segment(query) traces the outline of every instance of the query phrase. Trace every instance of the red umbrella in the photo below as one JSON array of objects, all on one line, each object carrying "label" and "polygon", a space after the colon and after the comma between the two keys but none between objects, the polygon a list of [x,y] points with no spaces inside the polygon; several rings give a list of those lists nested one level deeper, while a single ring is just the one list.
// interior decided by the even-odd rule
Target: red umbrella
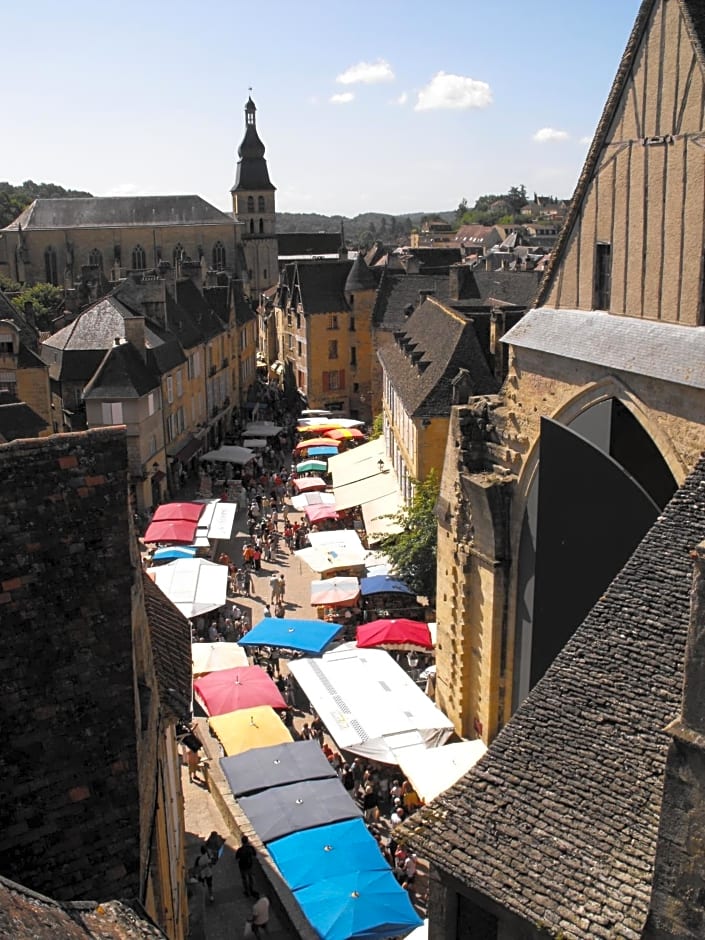
[{"label": "red umbrella", "polygon": [[306,507],[304,511],[309,521],[313,523],[329,519],[334,520],[338,519],[338,514],[334,507],[326,504],[314,504]]},{"label": "red umbrella", "polygon": [[414,649],[422,651],[433,649],[433,644],[427,623],[401,618],[398,619],[381,619],[369,622],[357,628],[357,646],[366,648],[375,647],[395,650],[404,649],[408,650]]},{"label": "red umbrella", "polygon": [[174,521],[178,520],[195,522],[199,520],[201,514],[204,508],[204,504],[189,502],[174,502],[158,506],[152,517],[152,522],[163,521]]},{"label": "red umbrella", "polygon": [[324,490],[328,484],[320,477],[301,477],[293,480],[294,487],[298,493],[308,492],[316,490]]},{"label": "red umbrella", "polygon": [[317,446],[334,446],[338,443],[327,437],[314,437],[314,438],[302,441],[297,444],[295,448],[297,452],[306,449]]},{"label": "red umbrella", "polygon": [[228,669],[210,673],[194,681],[194,692],[210,717],[257,706],[266,705],[278,710],[287,709],[287,705],[275,684],[265,671],[258,666],[248,666]]},{"label": "red umbrella", "polygon": [[365,435],[357,428],[341,428],[324,431],[324,436],[337,441],[345,439],[364,439]]},{"label": "red umbrella", "polygon": [[182,520],[163,520],[150,523],[144,535],[144,542],[174,542],[191,544],[194,540],[198,524],[194,521]]}]

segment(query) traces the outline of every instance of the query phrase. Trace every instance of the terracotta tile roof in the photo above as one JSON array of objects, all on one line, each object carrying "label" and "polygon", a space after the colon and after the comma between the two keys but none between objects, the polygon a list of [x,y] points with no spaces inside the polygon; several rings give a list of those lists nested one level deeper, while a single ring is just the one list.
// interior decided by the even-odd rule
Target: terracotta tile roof
[{"label": "terracotta tile roof", "polygon": [[640,936],[647,916],[669,737],[662,732],[680,711],[692,570],[690,551],[705,538],[705,462],[703,458],[636,550],[633,556],[476,767],[464,779],[417,814],[401,830],[419,851],[443,872],[549,933],[583,940]]}]

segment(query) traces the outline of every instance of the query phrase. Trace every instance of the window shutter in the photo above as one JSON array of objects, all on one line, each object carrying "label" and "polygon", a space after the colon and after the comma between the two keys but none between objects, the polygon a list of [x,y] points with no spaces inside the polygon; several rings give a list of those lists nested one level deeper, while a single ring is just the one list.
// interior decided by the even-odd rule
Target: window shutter
[{"label": "window shutter", "polygon": [[339,372],[339,381],[338,386],[341,390],[345,388],[345,370],[341,369]]},{"label": "window shutter", "polygon": [[330,377],[329,372],[325,371],[323,373],[323,391],[330,391]]}]

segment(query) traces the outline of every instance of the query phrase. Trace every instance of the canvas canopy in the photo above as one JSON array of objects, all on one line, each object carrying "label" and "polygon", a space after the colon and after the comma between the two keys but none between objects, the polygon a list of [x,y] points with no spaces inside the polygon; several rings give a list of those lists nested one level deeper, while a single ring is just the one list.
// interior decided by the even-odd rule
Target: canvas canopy
[{"label": "canvas canopy", "polygon": [[152,560],[173,560],[179,558],[192,558],[196,556],[197,548],[195,545],[175,545],[168,546],[155,550],[152,556]]},{"label": "canvas canopy", "polygon": [[307,506],[304,511],[307,518],[310,523],[314,523],[327,520],[338,520],[338,515],[337,511],[333,506],[329,506],[324,504]]},{"label": "canvas canopy", "polygon": [[398,755],[398,763],[405,776],[409,779],[417,793],[425,802],[429,802],[458,781],[474,766],[487,751],[486,745],[480,740],[476,740],[447,744],[434,749],[418,748],[401,748]]},{"label": "canvas canopy", "polygon": [[309,620],[282,618],[264,618],[238,642],[240,646],[266,646],[293,650],[318,655],[325,649],[343,628],[343,624],[326,622],[319,620]]},{"label": "canvas canopy", "polygon": [[239,804],[261,840],[266,843],[292,833],[346,819],[361,818],[361,812],[336,775],[336,779],[311,780],[267,789],[253,795],[240,797]]},{"label": "canvas canopy", "polygon": [[288,707],[279,690],[265,670],[256,665],[247,666],[207,673],[193,683],[194,695],[209,716],[215,716],[244,709],[265,705],[278,709],[284,710]]},{"label": "canvas canopy", "polygon": [[319,444],[309,448],[308,453],[309,457],[330,457],[337,454],[337,446],[332,446],[335,442],[331,442],[327,445],[321,445]]},{"label": "canvas canopy", "polygon": [[222,745],[224,752],[227,756],[241,753],[253,748],[259,748],[293,741],[292,736],[281,719],[270,706],[259,706],[209,718],[209,726]]},{"label": "canvas canopy", "polygon": [[292,661],[289,668],[340,748],[370,759],[393,764],[398,763],[398,751],[409,746],[437,747],[444,743],[453,731],[452,724],[386,651],[374,649],[366,650],[347,644],[317,658],[305,658]]},{"label": "canvas canopy", "polygon": [[194,502],[174,502],[161,505],[157,507],[150,521],[154,522],[166,520],[181,520],[197,522],[203,510],[203,504]]},{"label": "canvas canopy", "polygon": [[291,498],[292,506],[299,511],[304,511],[307,506],[314,505],[325,505],[334,506],[335,502],[335,498],[332,493],[320,492],[312,492],[295,495]]},{"label": "canvas canopy", "polygon": [[328,484],[321,478],[316,476],[311,477],[300,477],[293,480],[293,485],[297,492],[300,493],[315,490],[324,490]]},{"label": "canvas canopy", "polygon": [[282,426],[278,426],[270,422],[249,422],[243,434],[243,438],[256,438],[263,437],[265,438],[277,435],[283,430]]},{"label": "canvas canopy", "polygon": [[332,474],[334,487],[341,486],[361,480],[363,477],[367,479],[380,474],[378,464],[379,460],[386,461],[384,437],[379,437],[369,442],[338,454],[329,460],[329,470]]},{"label": "canvas canopy", "polygon": [[376,498],[360,504],[362,514],[369,543],[374,543],[386,535],[397,534],[403,531],[403,527],[394,517],[402,510],[404,503],[401,494],[395,485],[394,491],[386,493]]},{"label": "canvas canopy", "polygon": [[310,598],[312,606],[353,606],[360,596],[360,586],[357,577],[335,577],[328,579],[312,581],[310,588]]},{"label": "canvas canopy", "polygon": [[220,764],[234,797],[248,795],[269,788],[310,780],[336,778],[336,772],[323,753],[318,743],[311,740],[284,743],[255,749],[221,759]]},{"label": "canvas canopy", "polygon": [[197,525],[196,521],[182,520],[163,520],[150,523],[143,537],[144,543],[161,542],[168,543],[172,542],[189,544],[193,542],[196,535]]},{"label": "canvas canopy", "polygon": [[174,605],[188,618],[193,618],[218,608],[226,602],[228,575],[227,566],[218,564],[199,558],[177,559],[167,564],[147,569],[147,573]]},{"label": "canvas canopy", "polygon": [[292,890],[297,890],[325,879],[351,871],[389,871],[389,865],[381,853],[378,844],[361,819],[351,819],[289,835],[269,843],[268,849],[284,879]]},{"label": "canvas canopy", "polygon": [[412,620],[405,618],[385,618],[358,625],[356,635],[358,647],[375,647],[387,649],[397,649],[426,651],[434,648],[429,628],[425,622]]},{"label": "canvas canopy", "polygon": [[247,655],[244,649],[236,643],[219,642],[215,643],[192,643],[192,656],[193,674],[198,675],[248,665]]},{"label": "canvas canopy", "polygon": [[210,451],[200,457],[200,461],[223,462],[233,463],[239,465],[243,465],[250,461],[254,456],[254,452],[248,448],[235,445],[225,445],[216,450]]},{"label": "canvas canopy", "polygon": [[360,586],[361,592],[364,597],[378,593],[401,593],[414,595],[414,592],[403,582],[388,575],[375,575],[360,579]]}]

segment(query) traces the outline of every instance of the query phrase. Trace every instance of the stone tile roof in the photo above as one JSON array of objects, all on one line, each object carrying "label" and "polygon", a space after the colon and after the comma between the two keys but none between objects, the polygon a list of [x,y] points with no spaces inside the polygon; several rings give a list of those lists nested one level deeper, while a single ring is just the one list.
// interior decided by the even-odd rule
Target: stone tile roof
[{"label": "stone tile roof", "polygon": [[106,352],[100,365],[85,387],[83,395],[85,399],[112,399],[119,400],[140,398],[160,386],[160,379],[156,370],[146,363],[138,351],[129,342],[123,342],[118,345],[114,345]]},{"label": "stone tile roof", "polygon": [[362,254],[358,254],[354,261],[346,279],[344,287],[345,293],[372,289],[376,289],[376,281],[373,274],[366,264]]},{"label": "stone tile roof", "polygon": [[473,269],[471,273],[476,284],[482,302],[487,305],[510,305],[528,308],[532,305],[538,291],[540,280],[539,275],[532,271],[504,271],[500,270],[492,271]]},{"label": "stone tile roof", "polygon": [[640,936],[647,916],[669,737],[662,732],[680,711],[692,570],[689,552],[705,538],[705,458],[673,498],[604,595],[476,767],[461,781],[411,819],[401,831],[423,856],[462,883],[546,931],[548,935],[585,940]]},{"label": "stone tile roof", "polygon": [[40,198],[31,203],[4,231],[13,231],[21,227],[24,231],[56,230],[82,228],[110,228],[149,227],[180,225],[193,225],[234,224],[233,218],[208,203],[198,195],[171,195],[167,196],[83,197]]},{"label": "stone tile roof", "polygon": [[132,535],[127,502],[127,449],[124,429],[100,429],[0,445],[0,514],[4,532],[0,545],[0,608],[4,627],[0,677],[3,693],[3,745],[0,749],[0,873],[61,900],[136,897],[140,895],[140,826],[132,640],[132,591],[137,574],[131,556]]},{"label": "stone tile roof", "polygon": [[326,260],[310,261],[306,260],[288,263],[282,272],[289,304],[300,299],[305,315],[349,310],[344,294],[345,281],[352,267],[352,260]]},{"label": "stone tile roof", "polygon": [[404,250],[406,254],[413,255],[421,264],[421,268],[422,272],[430,273],[431,269],[441,273],[446,273],[450,265],[458,263],[462,260],[462,255],[460,249],[456,247],[431,247],[421,246],[417,248],[408,247]]},{"label": "stone tile roof", "polygon": [[286,233],[277,235],[279,258],[298,257],[309,257],[319,255],[337,255],[341,247],[341,235],[337,233]]},{"label": "stone tile roof", "polygon": [[162,705],[169,710],[175,720],[181,720],[189,714],[192,692],[192,666],[191,633],[189,622],[145,573],[143,578],[145,605],[150,628],[156,673]]},{"label": "stone tile roof", "polygon": [[0,877],[0,936],[17,940],[121,940],[156,940],[167,936],[147,918],[146,914],[128,902],[115,900],[100,903],[92,901],[58,902],[44,895],[38,894],[10,880]]},{"label": "stone tile roof", "polygon": [[443,302],[448,299],[448,275],[407,274],[385,269],[382,275],[373,312],[373,321],[380,330],[405,330],[409,316],[421,301],[421,291],[433,291],[435,296]]},{"label": "stone tile roof", "polygon": [[177,281],[176,297],[178,304],[189,316],[191,321],[199,332],[203,340],[209,340],[222,333],[224,328],[224,324],[208,301],[193,282],[189,278]]},{"label": "stone tile roof", "polygon": [[409,316],[404,332],[395,334],[397,342],[380,349],[379,358],[409,416],[449,416],[452,399],[452,382],[460,368],[468,369],[472,382],[471,395],[497,392],[498,383],[490,370],[471,320],[450,311],[434,300],[428,299]]},{"label": "stone tile roof", "polygon": [[49,427],[48,423],[28,405],[24,402],[16,401],[8,401],[0,394],[0,442],[7,442],[15,439],[36,437]]}]

